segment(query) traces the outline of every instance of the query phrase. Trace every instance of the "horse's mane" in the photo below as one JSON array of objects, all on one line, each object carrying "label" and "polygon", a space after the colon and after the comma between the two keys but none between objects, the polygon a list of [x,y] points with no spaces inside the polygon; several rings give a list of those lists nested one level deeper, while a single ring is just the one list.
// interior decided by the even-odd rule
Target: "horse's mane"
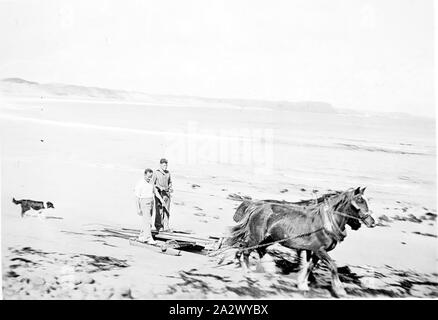
[{"label": "horse's mane", "polygon": [[342,192],[338,191],[335,193],[326,194],[320,197],[317,202],[309,205],[306,209],[315,214],[320,212],[325,205],[327,205],[330,211],[337,211],[345,206],[351,201],[352,193],[353,188]]},{"label": "horse's mane", "polygon": [[317,205],[323,203],[325,200],[337,195],[339,195],[343,193],[342,191],[336,191],[332,192],[326,193],[319,197],[315,199],[311,199],[303,200],[296,202],[287,202],[290,204],[297,205],[308,206]]}]

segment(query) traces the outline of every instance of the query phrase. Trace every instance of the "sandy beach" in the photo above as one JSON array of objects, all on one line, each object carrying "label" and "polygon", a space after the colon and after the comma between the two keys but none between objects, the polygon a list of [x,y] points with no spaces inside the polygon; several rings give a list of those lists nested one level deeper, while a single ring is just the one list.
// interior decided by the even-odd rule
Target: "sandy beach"
[{"label": "sandy beach", "polygon": [[[203,236],[226,237],[235,209],[241,203],[230,195],[248,196],[254,199],[274,199],[292,201],[313,198],[331,190],[345,190],[351,187],[366,186],[371,208],[380,224],[371,230],[364,226],[357,231],[347,230],[348,236],[330,255],[335,259],[349,298],[436,298],[438,294],[435,143],[434,122],[427,120],[372,117],[366,121],[362,117],[338,114],[331,115],[244,109],[236,107],[205,109],[188,105],[149,105],[122,103],[40,99],[4,99],[0,104],[1,166],[1,224],[3,299],[277,299],[334,298],[329,287],[329,272],[319,267],[309,292],[300,292],[296,287],[294,276],[261,271],[254,262],[253,272],[246,274],[235,264],[218,266],[217,257],[183,251],[181,256],[170,256],[156,251],[129,245],[128,240],[105,233],[105,228],[139,230],[140,221],[134,206],[133,188],[146,166],[156,170],[160,157],[167,156],[174,183],[171,217],[171,228]],[[236,161],[220,159],[210,146],[236,139],[250,138],[253,151],[247,161],[244,155]],[[20,217],[20,208],[12,203],[12,197],[54,202],[55,209],[49,218]],[[189,149],[195,140],[196,158]],[[260,144],[260,157],[255,153]],[[251,134],[260,131],[259,137]]]}]

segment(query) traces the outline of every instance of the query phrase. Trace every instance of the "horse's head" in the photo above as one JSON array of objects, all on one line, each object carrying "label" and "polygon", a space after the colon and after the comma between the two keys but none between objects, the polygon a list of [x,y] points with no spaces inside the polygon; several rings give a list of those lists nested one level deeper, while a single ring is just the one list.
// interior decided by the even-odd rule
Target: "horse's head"
[{"label": "horse's head", "polygon": [[358,187],[352,193],[351,199],[350,203],[351,209],[349,210],[352,216],[357,219],[349,218],[347,224],[354,230],[359,229],[361,225],[361,221],[368,227],[374,227],[376,223],[369,208],[367,199],[364,195],[365,187],[362,188]]}]

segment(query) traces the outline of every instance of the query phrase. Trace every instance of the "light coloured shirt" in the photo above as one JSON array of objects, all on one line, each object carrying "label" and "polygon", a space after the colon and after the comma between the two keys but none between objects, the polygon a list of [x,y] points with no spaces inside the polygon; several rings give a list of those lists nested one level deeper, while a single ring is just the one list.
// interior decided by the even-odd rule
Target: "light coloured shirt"
[{"label": "light coloured shirt", "polygon": [[152,199],[153,197],[153,187],[152,180],[151,180],[148,182],[143,178],[139,180],[135,187],[134,193],[137,198],[148,199]]}]

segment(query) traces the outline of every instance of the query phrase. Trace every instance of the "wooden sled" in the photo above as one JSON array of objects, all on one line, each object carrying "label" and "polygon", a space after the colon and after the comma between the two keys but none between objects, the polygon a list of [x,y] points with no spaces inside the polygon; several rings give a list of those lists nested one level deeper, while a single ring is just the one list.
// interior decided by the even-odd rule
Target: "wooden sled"
[{"label": "wooden sled", "polygon": [[[167,249],[182,250],[196,252],[207,252],[219,249],[221,247],[223,239],[218,237],[210,236],[208,238],[200,237],[190,233],[182,231],[163,232],[151,231],[155,240],[165,244]],[[139,230],[126,228],[116,229],[105,228],[103,231],[116,237],[132,240],[145,247],[155,247],[157,246],[142,243],[135,240],[139,233]],[[160,248],[164,245],[160,245]]]}]

